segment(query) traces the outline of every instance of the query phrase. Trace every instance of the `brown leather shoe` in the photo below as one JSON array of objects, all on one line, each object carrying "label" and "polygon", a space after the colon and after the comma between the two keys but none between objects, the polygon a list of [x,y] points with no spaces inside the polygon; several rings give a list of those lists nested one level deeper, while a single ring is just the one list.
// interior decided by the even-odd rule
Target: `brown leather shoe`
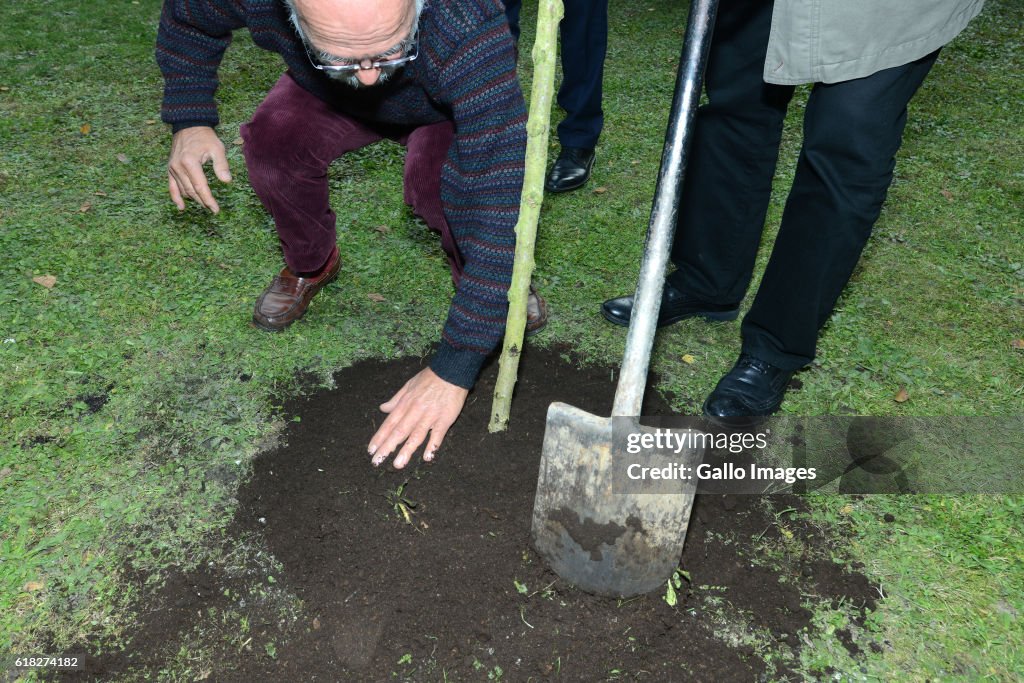
[{"label": "brown leather shoe", "polygon": [[323,287],[337,277],[341,264],[339,250],[335,247],[319,275],[309,278],[296,276],[287,266],[278,274],[260,296],[256,302],[252,322],[258,327],[267,331],[281,331],[304,315],[311,300]]},{"label": "brown leather shoe", "polygon": [[541,297],[531,283],[527,304],[527,320],[525,332],[526,337],[532,336],[540,332],[546,325],[548,321],[548,311],[546,301]]}]

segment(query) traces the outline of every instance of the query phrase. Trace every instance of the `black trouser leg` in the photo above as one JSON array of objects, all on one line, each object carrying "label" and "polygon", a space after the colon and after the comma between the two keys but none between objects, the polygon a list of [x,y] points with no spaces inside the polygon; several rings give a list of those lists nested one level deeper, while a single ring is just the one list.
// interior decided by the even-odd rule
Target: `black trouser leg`
[{"label": "black trouser leg", "polygon": [[607,49],[608,25],[608,0],[564,0],[565,17],[560,24],[562,80],[557,97],[558,104],[567,114],[557,127],[561,147],[593,149],[596,145],[603,127],[602,95],[604,62]]},{"label": "black trouser leg", "polygon": [[786,109],[795,88],[763,83],[763,69],[772,17],[772,3],[761,0],[721,0],[713,34],[705,80],[708,103],[698,110],[692,147],[682,191],[677,230],[670,258],[678,270],[668,277],[673,286],[700,301],[718,304],[739,304],[749,285],[767,211]]},{"label": "black trouser leg", "polygon": [[869,77],[833,84],[816,84],[809,99],[804,118],[804,139],[793,184],[770,259],[752,306],[742,324],[743,350],[783,369],[792,370],[804,366],[814,358],[818,332],[829,317],[856,264],[878,216],[892,179],[896,152],[900,146],[907,115],[907,106],[937,58],[937,51],[915,62],[875,73]]}]

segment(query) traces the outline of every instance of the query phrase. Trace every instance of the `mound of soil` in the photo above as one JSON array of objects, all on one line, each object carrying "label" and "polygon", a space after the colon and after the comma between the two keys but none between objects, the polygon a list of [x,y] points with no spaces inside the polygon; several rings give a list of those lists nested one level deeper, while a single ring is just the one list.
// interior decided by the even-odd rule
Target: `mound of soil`
[{"label": "mound of soil", "polygon": [[[608,415],[615,387],[614,373],[606,368],[580,368],[559,351],[528,349],[522,360],[510,431],[495,436],[486,431],[497,364],[487,369],[434,463],[397,471],[372,469],[364,449],[382,416],[376,407],[427,361],[363,362],[336,375],[337,388],[289,401],[283,409],[290,421],[283,446],[256,459],[252,478],[243,486],[231,537],[255,539],[281,564],[276,570],[269,564],[242,573],[215,566],[170,577],[142,615],[129,650],[90,662],[89,676],[160,671],[180,650],[183,637],[206,633],[211,654],[195,656],[194,677],[219,681],[597,681],[618,679],[662,681],[747,681],[796,678],[783,662],[792,662],[811,623],[807,599],[823,599],[871,610],[875,593],[866,578],[828,560],[818,529],[776,511],[804,508],[797,496],[698,496],[680,565],[688,574],[672,607],[661,592],[626,601],[596,597],[580,592],[550,572],[529,545],[530,521],[548,404],[558,399],[599,415]],[[793,534],[803,551],[784,559],[759,557],[756,547],[792,545]],[[218,615],[245,615],[245,629],[231,647],[224,644],[239,625],[218,623]],[[290,611],[266,597],[270,593],[296,596],[300,602]],[[669,414],[668,405],[650,395],[644,414]],[[770,666],[757,650],[772,651]]]}]

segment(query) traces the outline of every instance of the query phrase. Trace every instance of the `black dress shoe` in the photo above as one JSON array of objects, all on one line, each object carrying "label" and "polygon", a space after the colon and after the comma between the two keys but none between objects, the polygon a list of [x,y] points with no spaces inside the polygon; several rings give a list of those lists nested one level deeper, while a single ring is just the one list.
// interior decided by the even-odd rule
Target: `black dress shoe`
[{"label": "black dress shoe", "polygon": [[[664,327],[688,318],[699,316],[711,321],[732,321],[738,316],[738,305],[726,305],[710,304],[698,301],[684,294],[667,282],[664,285],[657,323],[657,327]],[[605,301],[602,305],[602,313],[608,321],[621,326],[629,325],[635,297],[631,295]]]},{"label": "black dress shoe", "polygon": [[720,381],[703,405],[703,413],[712,421],[726,426],[743,427],[755,425],[779,409],[794,371],[784,370],[743,352],[733,367]]},{"label": "black dress shoe", "polygon": [[581,187],[588,181],[595,158],[594,149],[563,147],[557,159],[547,175],[545,185],[545,191],[552,193],[558,193],[567,192]]}]

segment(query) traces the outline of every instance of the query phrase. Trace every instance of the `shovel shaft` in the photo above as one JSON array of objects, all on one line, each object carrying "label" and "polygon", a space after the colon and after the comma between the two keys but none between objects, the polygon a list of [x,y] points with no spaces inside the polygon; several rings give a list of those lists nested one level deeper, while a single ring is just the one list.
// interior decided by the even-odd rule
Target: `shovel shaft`
[{"label": "shovel shaft", "polygon": [[664,282],[665,272],[676,225],[681,187],[689,152],[696,112],[699,100],[718,0],[692,0],[661,163],[623,360],[612,412],[612,416],[639,416],[641,408]]}]

